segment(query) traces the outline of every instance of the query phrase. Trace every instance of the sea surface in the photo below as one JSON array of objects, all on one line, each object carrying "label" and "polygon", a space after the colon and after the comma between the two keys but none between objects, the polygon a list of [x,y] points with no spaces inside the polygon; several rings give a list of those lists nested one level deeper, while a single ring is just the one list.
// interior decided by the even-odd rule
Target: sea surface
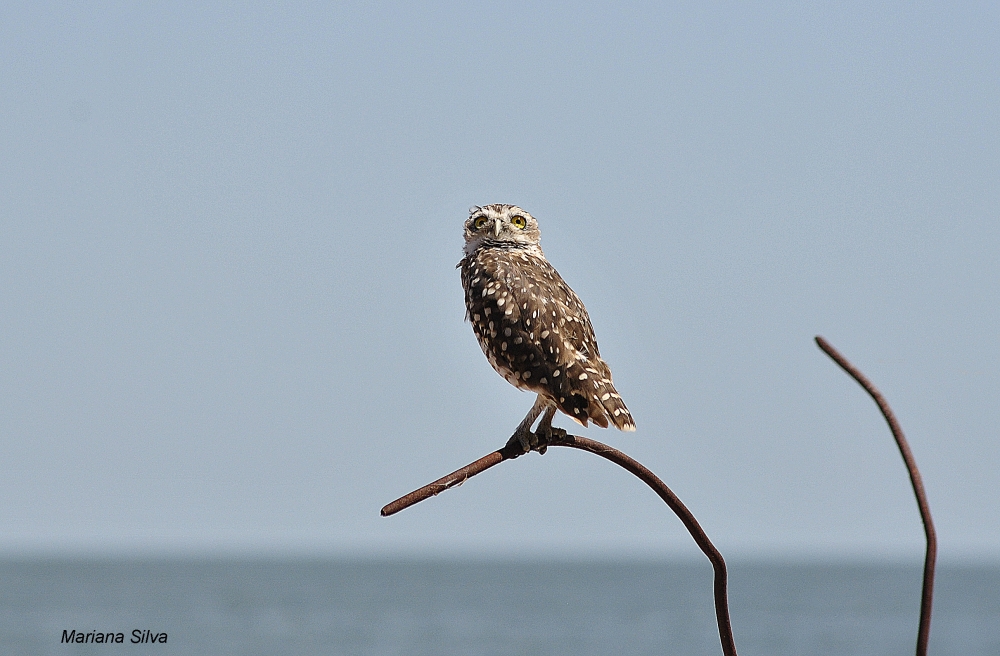
[{"label": "sea surface", "polygon": [[[464,654],[639,655],[720,655],[711,589],[712,571],[708,563],[646,562],[259,560],[177,560],[0,560],[0,653],[19,655],[124,654],[265,655],[274,654],[417,655]],[[914,653],[920,590],[920,567],[877,564],[768,564],[730,563],[730,602],[737,649],[743,656],[824,655],[906,655]],[[1000,656],[1000,567],[942,567],[937,580],[930,652],[934,656]],[[61,644],[62,631],[124,633],[124,644]],[[130,644],[133,629],[168,635],[166,644]]]}]

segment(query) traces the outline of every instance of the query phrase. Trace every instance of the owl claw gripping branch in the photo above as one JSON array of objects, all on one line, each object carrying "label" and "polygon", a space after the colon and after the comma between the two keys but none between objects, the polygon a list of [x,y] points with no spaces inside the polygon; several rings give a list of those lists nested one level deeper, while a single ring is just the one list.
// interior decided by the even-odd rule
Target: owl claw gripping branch
[{"label": "owl claw gripping branch", "polygon": [[[622,431],[635,431],[633,418],[613,385],[610,367],[601,359],[591,323],[583,303],[544,256],[539,244],[540,233],[536,219],[520,208],[506,203],[472,208],[464,227],[465,257],[459,262],[468,316],[481,347],[493,368],[515,387],[537,393],[536,401],[511,438],[526,452],[536,450],[543,454],[548,440],[562,431],[550,425],[557,409],[585,427],[590,420],[602,427],[612,424]],[[535,433],[530,429],[540,414],[542,418]]]}]

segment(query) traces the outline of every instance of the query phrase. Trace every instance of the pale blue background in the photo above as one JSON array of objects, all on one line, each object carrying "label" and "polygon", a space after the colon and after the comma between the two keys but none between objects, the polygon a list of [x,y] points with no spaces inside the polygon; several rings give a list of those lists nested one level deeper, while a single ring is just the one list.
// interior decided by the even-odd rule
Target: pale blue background
[{"label": "pale blue background", "polygon": [[996,3],[736,3],[504,5],[390,3],[162,4],[7,2],[0,10],[0,545],[5,553],[166,552],[565,554],[696,554],[688,536],[655,497],[625,473],[589,455],[561,450],[519,459],[389,520],[377,516],[381,505],[501,445],[532,402],[491,371],[466,323],[458,272],[462,222],[473,203],[515,202],[540,218],[545,252],[586,303],[639,432],[586,431],[630,453],[658,473],[692,508],[724,554],[757,557],[920,557],[923,537],[900,458],[873,403],[812,344],[814,334],[824,334],[881,387],[899,415],[924,474],[946,559],[1000,559],[998,364],[1000,16]]}]

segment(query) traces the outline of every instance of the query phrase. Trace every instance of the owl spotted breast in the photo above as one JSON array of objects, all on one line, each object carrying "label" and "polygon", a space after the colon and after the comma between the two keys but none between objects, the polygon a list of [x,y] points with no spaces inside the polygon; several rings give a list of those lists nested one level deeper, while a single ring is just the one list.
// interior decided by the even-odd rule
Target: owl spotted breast
[{"label": "owl spotted breast", "polygon": [[467,314],[482,349],[494,369],[509,382],[520,389],[534,392],[538,395],[534,406],[514,435],[524,442],[537,415],[545,413],[538,431],[548,430],[556,408],[585,427],[591,421],[604,428],[611,424],[623,431],[635,431],[633,418],[613,385],[611,371],[601,357],[589,316],[582,302],[545,257],[540,246],[540,233],[537,222],[529,213],[514,205],[494,204],[472,208],[465,224],[465,256],[459,264],[465,295]]}]

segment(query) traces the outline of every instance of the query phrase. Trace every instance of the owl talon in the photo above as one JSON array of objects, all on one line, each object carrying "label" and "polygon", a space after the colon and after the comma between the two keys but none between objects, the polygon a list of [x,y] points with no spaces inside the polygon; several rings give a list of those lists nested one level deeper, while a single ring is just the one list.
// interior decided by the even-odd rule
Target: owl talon
[{"label": "owl talon", "polygon": [[505,448],[510,449],[516,445],[520,451],[519,456],[535,451],[542,455],[546,453],[549,444],[565,440],[568,435],[566,430],[553,427],[549,424],[543,422],[536,432],[519,428],[510,438]]},{"label": "owl talon", "polygon": [[548,432],[546,436],[546,442],[558,441],[562,441],[568,436],[568,432],[564,429],[552,427],[548,427]]},{"label": "owl talon", "polygon": [[512,435],[505,448],[513,447],[515,443],[520,450],[519,456],[535,451],[542,455],[547,451],[548,441],[546,436],[542,434],[529,431],[520,431]]},{"label": "owl talon", "polygon": [[528,454],[537,447],[537,441],[532,433],[518,430],[510,438],[504,448],[507,451],[515,450],[509,457],[517,457]]},{"label": "owl talon", "polygon": [[549,444],[553,442],[565,439],[568,434],[564,429],[555,428],[547,424],[542,424],[536,433],[536,439],[538,443],[536,450],[541,454],[545,453]]}]

